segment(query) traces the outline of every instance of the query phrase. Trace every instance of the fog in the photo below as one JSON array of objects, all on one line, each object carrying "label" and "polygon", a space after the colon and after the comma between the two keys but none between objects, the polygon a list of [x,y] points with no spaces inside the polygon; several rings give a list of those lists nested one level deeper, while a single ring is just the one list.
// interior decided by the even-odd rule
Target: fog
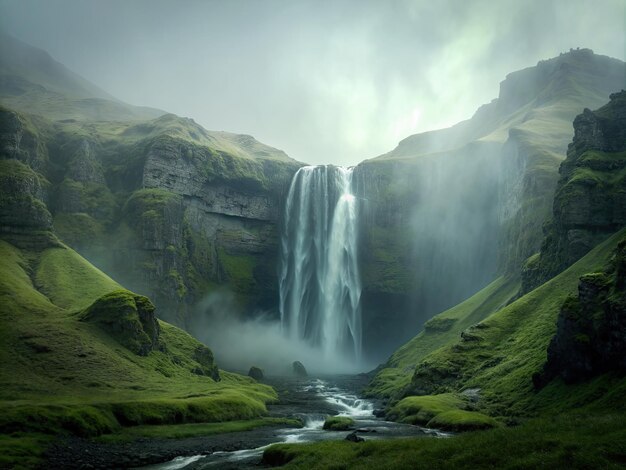
[{"label": "fog", "polygon": [[151,106],[193,118],[208,129],[248,133],[304,162],[350,165],[392,149],[400,139],[414,133],[448,126],[471,116],[477,107],[497,96],[498,84],[506,74],[575,47],[589,47],[600,53],[626,60],[625,17],[626,2],[619,0],[446,1],[288,0],[170,1],[0,0],[0,28],[28,43],[45,49],[61,62],[120,99],[133,104]]},{"label": "fog", "polygon": [[251,366],[261,367],[267,375],[287,375],[292,373],[292,362],[301,361],[309,373],[359,373],[373,368],[372,364],[357,363],[337,355],[328,358],[318,347],[313,347],[305,341],[287,337],[281,330],[281,326],[274,315],[258,311],[244,314],[238,306],[234,295],[228,289],[212,292],[197,305],[189,328],[193,335],[205,343],[211,345],[216,361],[221,368],[243,372],[247,372]]}]

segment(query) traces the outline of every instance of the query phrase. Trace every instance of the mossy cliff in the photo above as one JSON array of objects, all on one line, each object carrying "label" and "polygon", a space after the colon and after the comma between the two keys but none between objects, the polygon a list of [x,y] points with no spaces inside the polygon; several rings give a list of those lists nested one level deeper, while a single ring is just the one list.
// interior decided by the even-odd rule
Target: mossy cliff
[{"label": "mossy cliff", "polygon": [[584,275],[580,278],[577,294],[566,299],[561,308],[557,322],[557,331],[548,348],[547,361],[542,372],[537,374],[533,378],[535,386],[540,388],[556,377],[560,377],[567,383],[581,382],[602,374],[613,371],[621,373],[626,372],[626,239],[618,245],[610,262],[605,270]]},{"label": "mossy cliff", "polygon": [[371,324],[371,335],[393,336],[406,340],[435,314],[456,305],[502,275],[510,279],[516,278],[524,261],[539,250],[544,239],[543,225],[551,216],[553,196],[559,176],[558,170],[572,136],[572,121],[586,107],[598,107],[606,103],[609,95],[622,87],[626,76],[626,66],[623,62],[582,49],[569,52],[508,75],[501,84],[498,98],[478,109],[473,117],[450,128],[411,136],[405,139],[391,152],[357,165],[355,174],[362,215],[360,264],[363,282],[363,314],[366,339]]},{"label": "mossy cliff", "polygon": [[[0,465],[31,467],[42,464],[41,453],[53,440],[71,435],[89,437],[118,432],[130,426],[195,422],[218,422],[257,418],[266,413],[265,403],[276,399],[274,391],[247,378],[219,371],[210,349],[183,331],[156,318],[157,311],[149,299],[125,289],[57,239],[51,229],[51,218],[40,198],[37,174],[17,160],[2,160],[0,164],[3,170],[10,169],[10,173],[0,173],[3,180],[0,208],[3,229],[0,235],[0,328],[2,332],[0,380],[3,384],[0,394]],[[17,187],[21,188],[19,204],[3,192]]]},{"label": "mossy cliff", "polygon": [[[370,384],[368,393],[388,399],[387,413],[391,418],[409,420],[415,415],[425,423],[432,414],[419,415],[422,406],[439,403],[441,397],[456,397],[457,402],[445,400],[459,411],[475,411],[498,419],[501,423],[516,422],[532,416],[547,416],[580,408],[593,413],[623,413],[626,408],[623,394],[626,384],[623,376],[624,332],[624,273],[625,221],[621,221],[621,184],[623,169],[620,163],[625,127],[621,110],[624,92],[611,95],[611,101],[595,113],[606,118],[601,124],[595,123],[588,111],[575,120],[576,133],[566,160],[561,167],[563,177],[556,191],[553,220],[564,220],[565,208],[583,211],[577,229],[599,236],[594,243],[560,265],[567,267],[529,292],[517,293],[520,283],[514,275],[501,277],[466,301],[426,322],[424,331],[398,350]],[[579,185],[580,172],[586,175],[593,165],[595,182],[591,195],[585,183],[581,191],[571,191],[565,205],[562,200],[565,187]],[[589,201],[594,199],[593,190],[607,203],[607,212],[589,211]],[[528,263],[543,263],[540,256],[558,253],[541,250],[541,254],[530,259],[522,273],[527,276]],[[542,247],[552,247],[554,233],[549,230]],[[598,148],[588,150],[589,141]],[[561,253],[575,254],[573,249]],[[442,419],[437,423],[447,425]]]},{"label": "mossy cliff", "polygon": [[[3,59],[8,65],[0,89],[0,159],[19,161],[34,173],[27,187],[6,187],[15,208],[40,212],[38,231],[44,232],[54,226],[60,239],[130,288],[153,299],[161,317],[180,325],[187,326],[192,305],[220,286],[234,292],[240,308],[275,310],[277,305],[276,269],[279,223],[283,197],[295,172],[301,165],[280,151],[260,143],[250,136],[207,131],[192,120],[154,109],[134,107],[117,101],[75,75],[42,52],[7,36],[3,42]],[[19,222],[6,220],[2,230],[20,231]],[[16,168],[2,168],[3,175],[13,181]]]},{"label": "mossy cliff", "polygon": [[626,223],[626,91],[610,95],[610,102],[596,111],[587,109],[574,120],[574,138],[567,151],[567,157],[562,163],[559,170],[560,177],[554,198],[552,219],[546,227],[546,237],[539,254],[526,262],[523,273],[523,291],[527,292],[570,265]]}]

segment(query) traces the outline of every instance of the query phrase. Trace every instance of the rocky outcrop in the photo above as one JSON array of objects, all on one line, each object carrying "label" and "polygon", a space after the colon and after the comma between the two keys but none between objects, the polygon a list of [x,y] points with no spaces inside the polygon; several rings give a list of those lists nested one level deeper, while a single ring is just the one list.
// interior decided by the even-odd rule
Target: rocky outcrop
[{"label": "rocky outcrop", "polygon": [[578,288],[578,295],[569,297],[562,306],[557,321],[557,331],[548,348],[548,358],[542,372],[532,377],[536,388],[540,388],[556,377],[560,377],[567,383],[579,382],[609,371],[626,372],[626,240],[622,240],[618,246],[610,266],[605,272],[593,273],[582,276]]},{"label": "rocky outcrop", "polygon": [[98,299],[80,314],[80,319],[97,325],[108,334],[117,340],[120,344],[138,355],[145,356],[151,351],[158,347],[160,328],[154,313],[156,309],[147,297],[140,296],[124,290],[120,290],[106,294]]},{"label": "rocky outcrop", "polygon": [[47,149],[31,121],[15,112],[4,108],[0,106],[0,159],[15,159],[21,161],[32,168],[36,171],[41,172],[45,170],[48,158]]},{"label": "rocky outcrop", "polygon": [[307,370],[306,369],[304,365],[299,361],[294,361],[292,364],[292,371],[293,375],[297,377],[304,378],[308,376]]},{"label": "rocky outcrop", "polygon": [[47,183],[45,179],[17,160],[10,159],[8,160],[0,160],[0,237],[21,248],[37,250],[59,244],[52,232],[52,217],[45,204]]},{"label": "rocky outcrop", "polygon": [[527,292],[572,264],[613,233],[626,224],[626,91],[611,94],[608,104],[594,112],[587,109],[574,120],[574,138],[568,149],[567,156],[559,168],[560,178],[554,198],[552,222],[546,227],[546,237],[539,256],[528,260],[523,271],[523,291]]}]

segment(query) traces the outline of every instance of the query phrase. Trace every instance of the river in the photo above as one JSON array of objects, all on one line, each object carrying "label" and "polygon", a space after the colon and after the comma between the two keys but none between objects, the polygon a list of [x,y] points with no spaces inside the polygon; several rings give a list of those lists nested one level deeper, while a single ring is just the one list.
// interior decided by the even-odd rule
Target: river
[{"label": "river", "polygon": [[[445,437],[449,435],[435,430],[386,421],[373,415],[374,411],[379,404],[372,400],[364,399],[358,395],[367,382],[366,376],[342,375],[303,379],[276,377],[269,378],[264,382],[273,386],[279,393],[280,403],[269,406],[270,416],[299,418],[304,424],[302,428],[278,427],[255,430],[255,446],[234,451],[215,451],[211,453],[177,457],[171,461],[140,468],[153,470],[257,468],[265,448],[274,443],[302,443],[326,440],[341,440],[356,429],[358,436],[366,440],[417,437]],[[328,415],[338,415],[350,417],[355,421],[354,429],[349,431],[327,431],[322,429],[325,419]],[[211,436],[207,436],[207,445],[211,440]]]}]

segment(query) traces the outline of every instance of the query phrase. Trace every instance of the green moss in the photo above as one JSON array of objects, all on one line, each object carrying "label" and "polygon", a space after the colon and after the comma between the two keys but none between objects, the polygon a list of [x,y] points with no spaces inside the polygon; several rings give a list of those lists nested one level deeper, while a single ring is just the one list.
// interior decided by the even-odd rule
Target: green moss
[{"label": "green moss", "polygon": [[343,416],[330,416],[326,418],[323,427],[324,430],[337,431],[342,431],[347,430],[352,428],[354,424],[354,420],[352,418]]},{"label": "green moss", "polygon": [[473,411],[461,410],[449,410],[435,415],[427,424],[428,427],[451,431],[464,431],[490,428],[498,426],[498,422],[492,418],[481,413]]},{"label": "green moss", "polygon": [[103,224],[88,214],[84,213],[57,213],[54,217],[53,223],[55,231],[61,240],[71,246],[76,247],[83,246],[103,237],[105,229]]},{"label": "green moss", "polygon": [[0,434],[0,467],[5,468],[10,468],[16,470],[38,468],[42,465],[43,461],[42,455],[53,440],[53,436],[35,433],[12,433],[10,434]]},{"label": "green moss", "polygon": [[177,424],[167,425],[145,425],[123,428],[117,432],[100,436],[98,440],[104,442],[112,442],[116,443],[127,442],[131,442],[135,440],[148,438],[155,439],[177,439],[234,432],[242,432],[264,427],[274,426],[301,427],[302,425],[301,421],[295,419],[266,417],[257,419],[206,423]]},{"label": "green moss", "polygon": [[[606,264],[617,243],[625,235],[623,230],[610,238],[564,272],[545,284],[492,314],[480,323],[480,335],[482,340],[478,342],[465,342],[461,339],[454,343],[436,350],[425,356],[417,366],[410,389],[431,393],[439,393],[467,388],[481,388],[480,408],[492,415],[526,415],[540,410],[549,411],[566,409],[564,396],[550,398],[550,393],[568,393],[564,390],[550,389],[551,392],[536,394],[532,384],[532,376],[541,370],[546,359],[547,347],[555,332],[557,315],[565,300],[577,291],[579,277],[585,273],[597,271]],[[589,392],[585,395],[593,401],[593,393]],[[603,394],[598,391],[597,400]]]},{"label": "green moss", "polygon": [[128,291],[122,290],[117,290],[102,296],[80,314],[79,318],[84,321],[96,324],[113,337],[122,345],[137,354],[145,355],[155,347],[159,333],[158,324],[154,317],[154,305],[145,297],[136,295]]},{"label": "green moss", "polygon": [[406,255],[410,250],[411,239],[407,231],[392,231],[387,227],[373,226],[365,238],[365,244],[369,253],[364,262],[362,268],[363,284],[374,292],[395,293],[405,293],[413,289],[414,279],[414,271],[410,265],[410,260]]},{"label": "green moss", "polygon": [[375,377],[366,389],[366,393],[371,396],[399,399],[409,384],[416,365],[431,352],[457,340],[461,332],[484,319],[503,305],[516,294],[519,288],[519,281],[516,277],[509,278],[501,277],[467,300],[456,306],[432,318],[425,326],[425,330],[400,348],[393,354],[385,366]]},{"label": "green moss", "polygon": [[465,469],[489,468],[508,469],[537,468],[593,468],[620,469],[626,457],[626,431],[623,425],[625,415],[617,413],[605,414],[569,414],[552,418],[534,419],[512,428],[498,427],[490,430],[469,432],[446,439],[419,438],[388,440],[370,440],[357,445],[343,441],[329,441],[318,443],[273,445],[264,452],[263,461],[267,465],[284,467],[290,469],[331,468],[354,469]]},{"label": "green moss", "polygon": [[256,264],[256,260],[251,255],[236,255],[228,254],[224,248],[218,248],[218,259],[220,264],[225,272],[228,282],[236,292],[243,294],[249,294],[255,291],[256,286],[256,282],[254,278],[254,268]]},{"label": "green moss", "polygon": [[97,298],[111,291],[121,289],[119,285],[72,250],[65,248],[51,248],[41,253],[35,274],[35,281],[38,289],[47,295],[54,304],[65,309],[81,309],[86,307]]},{"label": "green moss", "polygon": [[450,330],[454,324],[458,320],[455,318],[446,318],[437,316],[433,318],[424,324],[424,329],[427,333],[438,332],[444,332]]},{"label": "green moss", "polygon": [[161,189],[152,188],[148,189],[144,188],[133,192],[125,204],[123,210],[127,219],[131,222],[140,220],[142,216],[150,218],[161,219],[163,215],[164,208],[169,204],[179,204],[182,199],[180,195]]},{"label": "green moss", "polygon": [[[30,449],[22,461],[36,460],[44,447],[37,444],[37,433],[52,436],[75,435],[92,436],[110,433],[131,425],[191,423],[257,419],[267,413],[266,403],[276,401],[276,393],[269,387],[235,374],[221,371],[219,383],[207,375],[199,375],[193,370],[207,366],[207,354],[197,354],[197,350],[210,351],[184,331],[160,321],[160,347],[141,357],[122,346],[117,339],[96,324],[82,321],[75,312],[85,308],[104,295],[106,308],[100,311],[101,302],[96,302],[89,311],[99,310],[99,318],[126,311],[133,301],[137,310],[145,310],[149,300],[123,290],[70,249],[55,248],[36,253],[21,250],[0,240],[0,303],[0,328],[4,337],[0,347],[0,384],[0,433],[31,437],[16,438],[15,453],[7,452],[3,458],[15,465],[21,442]],[[31,276],[36,280],[40,290],[32,283]],[[0,443],[15,442],[12,438]]]},{"label": "green moss", "polygon": [[84,213],[88,214],[95,218],[101,223],[105,225],[111,224],[118,208],[116,199],[107,186],[103,184],[91,182],[80,182],[67,178],[62,181],[58,188],[59,193],[64,200],[72,201],[71,207],[73,212]]},{"label": "green moss", "polygon": [[425,425],[438,415],[444,413],[457,410],[465,406],[465,401],[457,395],[453,394],[442,394],[430,396],[411,396],[403,399],[390,409],[386,416],[390,419],[411,424],[420,424]]}]

